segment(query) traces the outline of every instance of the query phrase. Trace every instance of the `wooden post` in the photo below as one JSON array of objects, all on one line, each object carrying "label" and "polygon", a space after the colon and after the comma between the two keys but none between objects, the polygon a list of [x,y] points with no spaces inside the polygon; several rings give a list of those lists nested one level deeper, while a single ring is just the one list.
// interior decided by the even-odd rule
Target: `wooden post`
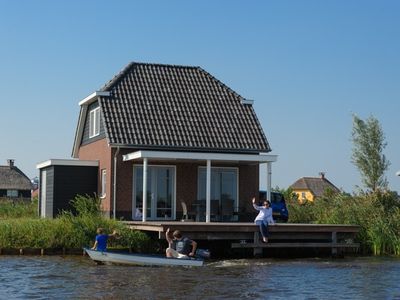
[{"label": "wooden post", "polygon": [[[262,256],[263,249],[260,247],[254,247],[253,250],[253,256]],[[255,244],[259,244],[260,243],[259,240],[259,232],[257,231],[255,232],[254,233],[254,239],[253,243]]]},{"label": "wooden post", "polygon": [[[332,244],[335,244],[336,246],[337,242],[337,232],[332,232]],[[334,245],[332,248],[332,256],[336,256],[337,254],[337,249]]]}]

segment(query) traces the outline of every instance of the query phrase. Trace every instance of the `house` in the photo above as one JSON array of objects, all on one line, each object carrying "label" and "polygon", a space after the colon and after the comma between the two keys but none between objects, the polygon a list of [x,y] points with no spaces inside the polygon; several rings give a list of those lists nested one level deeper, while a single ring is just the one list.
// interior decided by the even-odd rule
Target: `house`
[{"label": "house", "polygon": [[316,198],[321,197],[327,192],[340,193],[340,190],[325,177],[325,173],[320,172],[320,177],[303,177],[299,179],[289,187],[293,190],[293,192],[297,194],[299,200],[302,201],[306,200],[310,201],[314,201]]},{"label": "house", "polygon": [[80,161],[97,162],[97,193],[101,199],[102,209],[106,215],[114,218],[152,220],[175,220],[181,218],[183,211],[182,202],[205,221],[222,220],[221,216],[225,214],[225,220],[234,220],[233,214],[240,211],[243,215],[254,213],[250,200],[259,191],[259,164],[267,163],[267,186],[271,187],[271,164],[277,159],[276,155],[268,155],[271,149],[253,108],[253,101],[245,99],[200,67],[139,63],[133,62],[128,65],[99,91],[93,93],[79,102],[80,110],[72,154],[75,163]]},{"label": "house", "polygon": [[7,166],[0,166],[0,198],[20,199],[29,200],[31,199],[31,193],[32,185],[30,180],[19,168],[15,166],[13,159],[7,159]]}]

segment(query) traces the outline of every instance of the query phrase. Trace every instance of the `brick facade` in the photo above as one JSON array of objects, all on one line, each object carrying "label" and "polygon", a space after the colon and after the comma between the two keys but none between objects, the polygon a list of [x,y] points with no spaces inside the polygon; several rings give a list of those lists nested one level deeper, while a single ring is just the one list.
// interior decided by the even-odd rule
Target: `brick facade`
[{"label": "brick facade", "polygon": [[[100,195],[101,191],[101,170],[107,169],[106,190],[106,195],[102,200],[102,209],[106,215],[112,217],[113,205],[113,181],[114,156],[118,150],[115,148],[110,148],[104,139],[79,147],[79,159],[86,160],[99,160],[98,190],[96,194]],[[122,160],[123,155],[133,152],[135,149],[120,149],[117,155],[116,208],[117,212],[116,216],[125,220],[132,220],[133,177],[133,165],[136,164],[142,165],[141,161],[135,162]],[[207,165],[204,163],[178,162],[153,161],[149,160],[148,165],[168,165],[176,167],[176,216],[182,215],[181,201],[185,201],[189,205],[197,199],[198,186],[197,188],[198,167]],[[259,181],[259,165],[216,164],[212,164],[212,167],[234,167],[238,168],[239,176],[239,191],[238,195],[239,199],[239,209],[242,215],[245,219],[249,219],[253,214],[253,209],[251,204],[251,200],[255,195],[258,199]]]}]

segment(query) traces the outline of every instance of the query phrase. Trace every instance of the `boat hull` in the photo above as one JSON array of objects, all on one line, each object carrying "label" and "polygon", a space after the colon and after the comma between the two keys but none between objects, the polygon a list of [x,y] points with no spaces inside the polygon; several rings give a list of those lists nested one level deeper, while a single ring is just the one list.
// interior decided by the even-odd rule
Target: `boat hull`
[{"label": "boat hull", "polygon": [[104,263],[122,264],[133,265],[143,265],[166,266],[203,266],[203,260],[197,259],[184,259],[168,258],[160,256],[154,255],[134,254],[111,252],[103,252],[89,249],[85,248],[86,252],[93,261]]}]

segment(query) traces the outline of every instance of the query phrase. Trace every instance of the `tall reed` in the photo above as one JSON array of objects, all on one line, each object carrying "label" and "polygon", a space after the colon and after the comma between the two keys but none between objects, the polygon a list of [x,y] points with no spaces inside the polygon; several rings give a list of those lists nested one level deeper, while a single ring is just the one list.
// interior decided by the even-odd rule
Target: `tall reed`
[{"label": "tall reed", "polygon": [[370,253],[376,255],[384,255],[389,254],[400,255],[400,203],[398,195],[392,192],[379,193],[354,195],[343,194],[332,195],[326,195],[311,202],[301,203],[295,198],[288,199],[289,222],[298,223],[340,224],[355,224],[360,226],[360,231],[357,236],[357,240],[361,243],[361,248],[364,253]]}]

